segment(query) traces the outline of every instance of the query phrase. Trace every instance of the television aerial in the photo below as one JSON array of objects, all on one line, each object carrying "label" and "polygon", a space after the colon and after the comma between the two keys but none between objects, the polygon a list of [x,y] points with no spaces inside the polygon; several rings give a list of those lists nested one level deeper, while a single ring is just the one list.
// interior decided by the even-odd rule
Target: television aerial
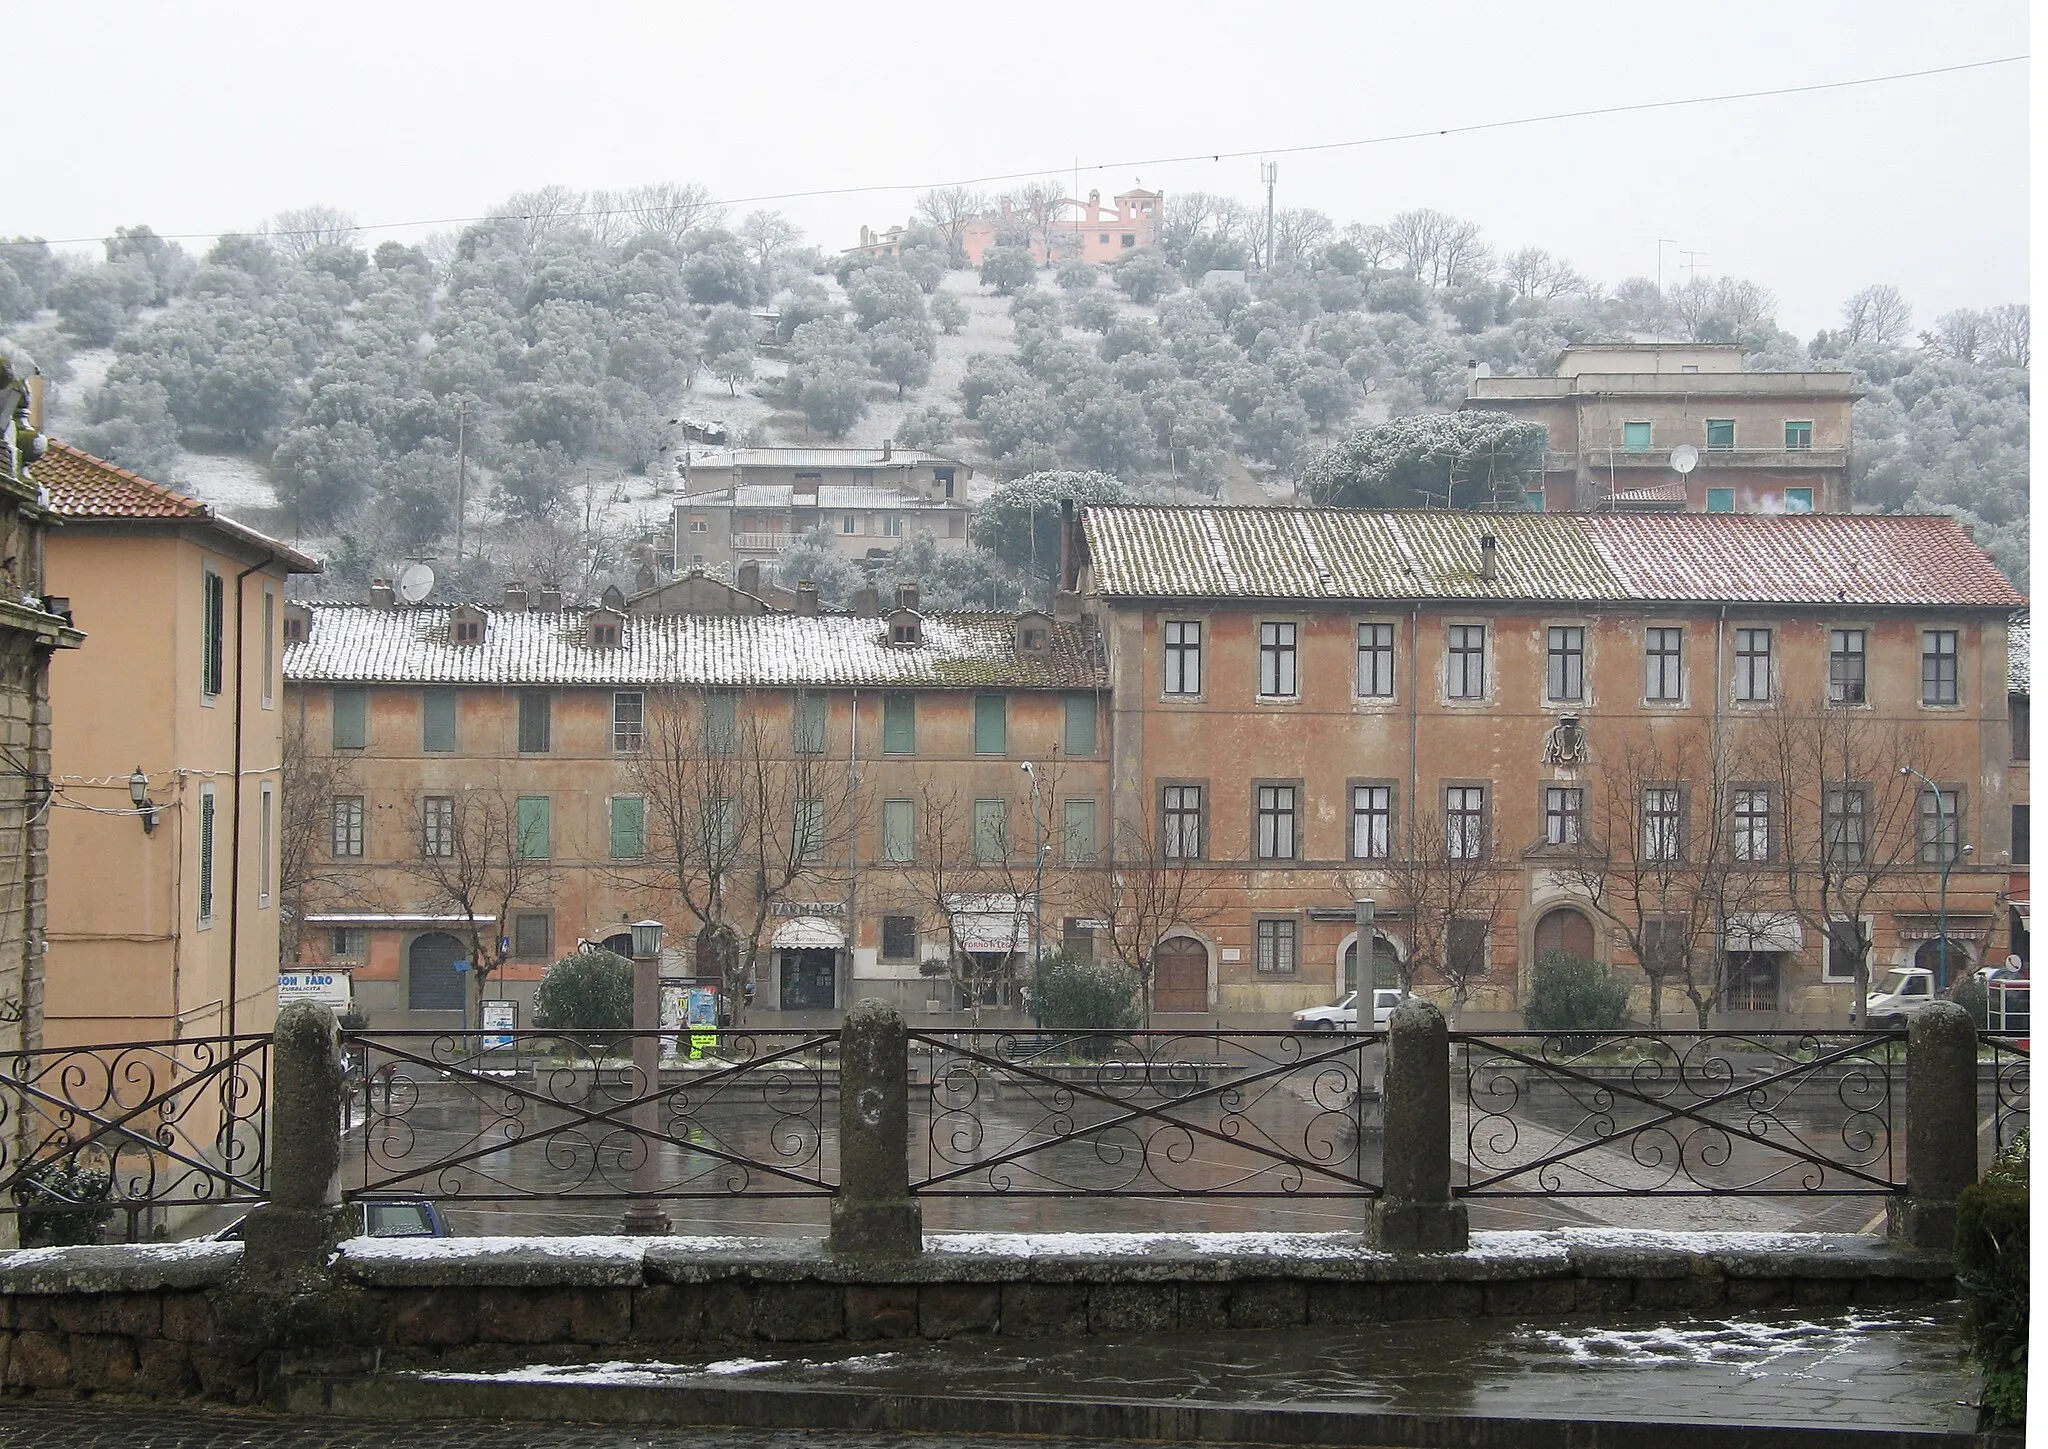
[{"label": "television aerial", "polygon": [[435,573],[425,562],[414,562],[407,565],[396,580],[395,591],[399,599],[406,604],[417,604],[427,597],[435,583]]},{"label": "television aerial", "polygon": [[1697,467],[1699,460],[1699,451],[1694,445],[1682,443],[1672,450],[1669,461],[1672,469],[1681,475],[1687,475]]}]

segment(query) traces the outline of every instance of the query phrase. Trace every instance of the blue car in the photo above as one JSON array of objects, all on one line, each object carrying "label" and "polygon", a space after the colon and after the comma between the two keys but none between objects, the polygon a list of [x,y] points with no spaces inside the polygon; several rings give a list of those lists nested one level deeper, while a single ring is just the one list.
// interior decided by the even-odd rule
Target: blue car
[{"label": "blue car", "polygon": [[[435,1201],[423,1195],[402,1193],[367,1194],[348,1205],[356,1212],[355,1227],[358,1235],[374,1238],[444,1238],[452,1236],[447,1221]],[[213,1241],[240,1241],[244,1238],[245,1217],[210,1235]]]}]

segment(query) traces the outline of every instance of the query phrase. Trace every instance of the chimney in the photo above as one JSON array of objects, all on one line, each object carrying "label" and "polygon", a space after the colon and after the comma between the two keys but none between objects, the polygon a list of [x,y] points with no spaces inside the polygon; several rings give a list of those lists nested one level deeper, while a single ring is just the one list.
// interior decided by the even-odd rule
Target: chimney
[{"label": "chimney", "polygon": [[31,375],[26,381],[29,410],[29,425],[32,431],[43,432],[45,401],[46,378],[38,372]]},{"label": "chimney", "polygon": [[802,580],[797,583],[796,590],[795,612],[800,617],[816,617],[819,613],[819,601],[818,588],[815,582],[810,580]]},{"label": "chimney", "polygon": [[737,566],[736,585],[741,592],[758,595],[761,585],[761,566],[759,561],[750,559],[742,562]]},{"label": "chimney", "polygon": [[919,610],[920,588],[915,581],[902,581],[896,585],[896,606],[901,609]]},{"label": "chimney", "polygon": [[857,616],[865,618],[877,618],[880,612],[879,591],[873,583],[864,585],[855,591],[852,598],[853,611]]},{"label": "chimney", "polygon": [[395,606],[395,592],[391,581],[387,579],[373,579],[370,588],[370,603],[372,607],[389,610]]},{"label": "chimney", "polygon": [[653,590],[659,581],[655,570],[651,564],[643,562],[636,569],[634,575],[635,593],[643,593]]},{"label": "chimney", "polygon": [[1478,358],[1469,358],[1466,365],[1468,374],[1467,393],[1468,397],[1476,396],[1479,364]]},{"label": "chimney", "polygon": [[1078,593],[1069,589],[1059,589],[1054,594],[1053,615],[1056,621],[1063,623],[1079,623],[1081,616],[1080,597]]},{"label": "chimney", "polygon": [[882,461],[887,462],[891,460],[893,452],[893,438],[885,438],[882,445]]},{"label": "chimney", "polygon": [[507,583],[504,594],[504,608],[508,611],[523,612],[527,607],[528,594],[523,582]]},{"label": "chimney", "polygon": [[1055,584],[1055,588],[1069,588],[1077,581],[1080,561],[1079,530],[1075,500],[1063,497],[1060,501],[1060,526],[1057,563],[1059,570]]},{"label": "chimney", "polygon": [[552,585],[543,585],[537,591],[533,601],[533,607],[537,610],[547,612],[559,612],[562,607],[563,596],[559,587]]},{"label": "chimney", "polygon": [[1498,549],[1497,538],[1491,534],[1483,534],[1480,539],[1481,555],[1480,575],[1483,582],[1492,583],[1497,580],[1498,570]]}]

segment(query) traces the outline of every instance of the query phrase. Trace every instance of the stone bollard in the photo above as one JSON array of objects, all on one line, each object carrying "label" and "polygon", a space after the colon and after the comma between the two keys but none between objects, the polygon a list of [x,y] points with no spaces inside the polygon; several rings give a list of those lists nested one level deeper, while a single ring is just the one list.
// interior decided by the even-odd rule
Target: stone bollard
[{"label": "stone bollard", "polygon": [[1951,1001],[1930,1003],[1911,1019],[1906,1052],[1906,1165],[1908,1186],[1905,1197],[1892,1199],[1888,1209],[1888,1235],[1897,1245],[1920,1251],[1947,1254],[1954,1250],[1959,1194],[1977,1177],[1977,1035],[1969,1012]]},{"label": "stone bollard", "polygon": [[1449,1037],[1445,1019],[1434,1005],[1413,996],[1396,1008],[1389,1022],[1384,1091],[1383,1195],[1372,1207],[1369,1235],[1374,1247],[1398,1251],[1462,1251],[1470,1245],[1467,1206],[1451,1195]]},{"label": "stone bollard", "polygon": [[840,1040],[839,1188],[831,1204],[829,1246],[834,1253],[910,1255],[922,1252],[922,1207],[909,1192],[908,1147],[908,1058],[906,1026],[897,1010],[886,1002],[870,998],[857,1003],[847,1014]]},{"label": "stone bollard", "polygon": [[244,1226],[243,1276],[252,1283],[293,1284],[324,1273],[327,1254],[347,1233],[340,1189],[344,1065],[334,1016],[326,1006],[302,1002],[286,1006],[279,1013],[273,1037],[269,1131],[269,1199],[250,1212]]}]

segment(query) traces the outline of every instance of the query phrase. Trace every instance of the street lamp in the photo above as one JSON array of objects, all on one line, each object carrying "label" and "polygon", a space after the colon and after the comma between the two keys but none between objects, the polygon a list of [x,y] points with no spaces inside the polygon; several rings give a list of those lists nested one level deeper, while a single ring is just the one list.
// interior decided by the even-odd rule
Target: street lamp
[{"label": "street lamp", "polygon": [[1034,880],[1033,901],[1034,915],[1032,945],[1034,964],[1032,999],[1034,1030],[1042,1030],[1042,887],[1045,852],[1045,820],[1041,805],[1038,776],[1033,762],[1026,761],[1020,766],[1030,779],[1032,807],[1037,837],[1034,861]]},{"label": "street lamp", "polygon": [[[1923,782],[1934,796],[1937,841],[1942,853],[1940,876],[1938,928],[1940,932],[1938,982],[1939,989],[1946,991],[1949,983],[1948,957],[1949,953],[1948,916],[1946,903],[1949,875],[1955,860],[1962,854],[1969,853],[1972,847],[1962,845],[1959,850],[1950,850],[1948,838],[1948,818],[1943,809],[1943,793],[1939,785],[1920,771],[1910,766],[1902,765],[1898,771],[1901,776],[1912,776]],[[1960,820],[1956,828],[1960,835]]]},{"label": "street lamp", "polygon": [[129,791],[133,807],[140,813],[143,828],[146,834],[152,833],[156,822],[157,808],[149,798],[150,779],[139,765],[128,780]]},{"label": "street lamp", "polygon": [[1355,986],[1367,1015],[1363,1018],[1366,1029],[1371,1029],[1373,1022],[1372,1014],[1376,985],[1376,901],[1372,898],[1361,898],[1354,902],[1356,934],[1355,947]]},{"label": "street lamp", "polygon": [[630,928],[633,956],[633,1063],[642,1098],[632,1111],[634,1133],[639,1139],[640,1156],[631,1175],[635,1199],[623,1216],[622,1231],[630,1235],[667,1236],[671,1223],[654,1199],[660,1180],[657,1140],[660,1124],[660,1005],[659,962],[663,925],[657,920],[634,922]]}]

